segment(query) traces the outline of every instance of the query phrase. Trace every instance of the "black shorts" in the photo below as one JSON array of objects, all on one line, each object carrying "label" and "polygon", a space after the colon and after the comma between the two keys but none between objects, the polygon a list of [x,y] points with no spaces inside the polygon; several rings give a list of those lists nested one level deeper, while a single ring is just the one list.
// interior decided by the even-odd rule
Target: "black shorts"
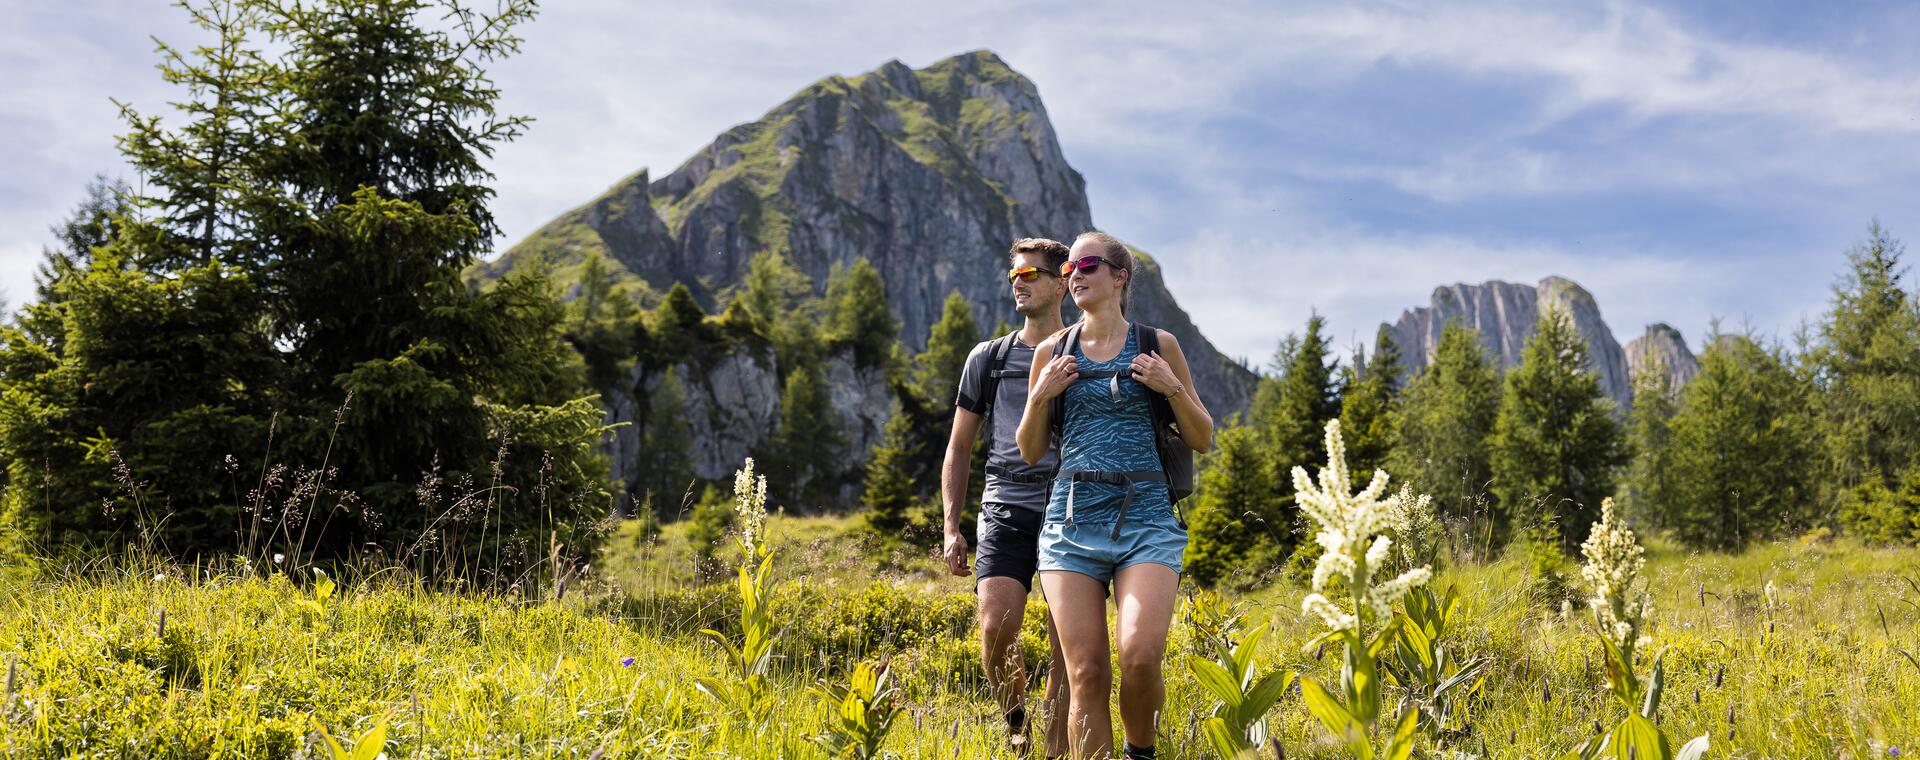
[{"label": "black shorts", "polygon": [[1029,592],[1037,569],[1039,533],[1044,519],[1042,511],[989,502],[982,504],[977,525],[975,566],[974,571],[976,588],[981,580],[990,577],[1008,577],[1018,580]]}]

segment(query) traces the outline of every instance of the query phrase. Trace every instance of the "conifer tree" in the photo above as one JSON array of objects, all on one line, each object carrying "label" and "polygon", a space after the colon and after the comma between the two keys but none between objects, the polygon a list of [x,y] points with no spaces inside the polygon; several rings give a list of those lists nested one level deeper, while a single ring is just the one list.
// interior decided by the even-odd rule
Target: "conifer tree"
[{"label": "conifer tree", "polygon": [[1274,557],[1278,550],[1256,551],[1263,545],[1275,547],[1283,545],[1293,526],[1289,523],[1275,523],[1279,510],[1273,505],[1276,479],[1272,463],[1262,454],[1256,430],[1239,422],[1237,416],[1216,434],[1215,446],[1202,463],[1194,499],[1187,511],[1189,538],[1183,563],[1186,576],[1208,588],[1244,570],[1257,574],[1270,568],[1249,567],[1261,557]]},{"label": "conifer tree", "polygon": [[687,418],[687,396],[678,374],[670,369],[648,398],[636,465],[641,477],[636,485],[642,490],[643,502],[651,503],[664,516],[678,508],[693,478],[693,464],[691,454],[693,439],[691,426]]},{"label": "conifer tree", "polygon": [[[1341,405],[1338,359],[1334,358],[1324,332],[1325,319],[1316,313],[1309,318],[1304,334],[1291,334],[1282,341],[1273,359],[1274,374],[1261,379],[1256,391],[1250,420],[1263,455],[1275,473],[1285,472],[1293,466],[1311,461],[1320,449],[1325,422],[1338,417]],[[1306,533],[1293,500],[1293,489],[1275,474],[1264,480],[1273,489],[1268,497],[1248,503],[1244,520],[1267,529],[1256,537],[1246,560],[1251,563],[1271,563],[1285,560],[1297,547],[1308,552],[1311,559],[1312,543],[1299,541]]]},{"label": "conifer tree", "polygon": [[819,304],[813,299],[813,281],[795,267],[787,256],[778,251],[762,251],[751,259],[740,299],[746,309],[751,312],[764,335],[773,345],[776,364],[783,368],[791,367],[798,363],[812,360],[813,345],[808,342],[813,333],[802,335],[795,332],[795,326],[804,323],[810,330],[818,319]]},{"label": "conifer tree", "polygon": [[36,289],[39,300],[45,303],[56,296],[54,283],[61,278],[86,270],[94,250],[112,243],[125,221],[134,214],[131,189],[123,182],[98,175],[85,187],[85,197],[64,221],[50,227],[58,244],[43,249],[43,260],[36,270]]},{"label": "conifer tree", "polygon": [[[172,551],[284,550],[296,558],[418,546],[431,530],[438,561],[467,572],[513,558],[497,550],[507,542],[555,539],[572,551],[590,549],[589,520],[606,508],[605,461],[594,452],[601,415],[583,395],[584,372],[560,339],[565,314],[540,276],[513,277],[483,294],[469,290],[460,272],[490,248],[495,235],[485,158],[526,123],[493,110],[499,96],[483,66],[517,51],[516,27],[532,17],[532,2],[509,0],[488,13],[426,0],[299,3],[235,0],[182,6],[216,41],[189,53],[162,46],[162,77],[185,88],[181,121],[162,121],[127,108],[122,151],[144,180],[107,246],[96,248],[82,275],[57,275],[48,287],[59,296],[24,329],[0,339],[13,411],[0,412],[0,460],[39,463],[33,491],[74,505],[99,505],[121,473],[143,502],[166,504]],[[247,486],[221,468],[228,455],[259,453],[303,471],[308,507],[273,516],[269,537],[235,517]],[[499,505],[471,524],[439,518],[418,486],[428,474],[442,482],[499,481]],[[101,523],[78,506],[52,540],[118,541],[135,526]],[[9,505],[3,523],[30,512]]]},{"label": "conifer tree", "polygon": [[703,343],[709,337],[704,330],[707,316],[685,284],[676,282],[669,291],[665,299],[649,313],[647,321],[648,344],[646,358],[655,364],[668,365],[683,362],[696,345]]},{"label": "conifer tree", "polygon": [[910,522],[912,508],[917,496],[911,466],[918,453],[913,421],[897,401],[892,416],[885,427],[882,440],[873,447],[865,471],[863,502],[868,510],[866,521],[869,528],[882,536],[897,537],[903,535]]},{"label": "conifer tree", "polygon": [[1712,335],[1701,358],[1701,372],[1682,390],[1679,408],[1671,422],[1671,494],[1660,511],[1661,519],[1681,541],[1692,547],[1736,550],[1792,527],[1807,510],[1816,443],[1807,440],[1801,415],[1808,398],[1779,351],[1766,349],[1747,335]]},{"label": "conifer tree", "polygon": [[769,443],[771,450],[761,458],[772,463],[774,471],[782,475],[774,481],[781,483],[779,496],[786,505],[795,509],[817,508],[825,501],[827,481],[840,472],[834,465],[840,458],[843,439],[821,370],[816,366],[802,365],[788,374],[780,399],[780,409],[777,427]]},{"label": "conifer tree", "polygon": [[1651,523],[1665,528],[1664,518],[1674,510],[1676,475],[1672,466],[1671,421],[1676,412],[1675,394],[1666,365],[1658,355],[1652,355],[1634,373],[1633,405],[1627,419],[1628,439],[1634,454],[1622,485],[1625,505],[1636,515],[1645,517]]},{"label": "conifer tree", "polygon": [[1331,357],[1330,346],[1324,333],[1325,319],[1316,313],[1308,321],[1305,333],[1285,340],[1274,360],[1276,374],[1264,380],[1256,393],[1254,417],[1269,455],[1282,471],[1311,460],[1320,448],[1325,422],[1340,415],[1341,391],[1338,379],[1339,360]]},{"label": "conifer tree", "polygon": [[949,294],[944,304],[941,319],[932,325],[926,349],[915,358],[911,375],[913,388],[924,399],[932,402],[936,409],[951,401],[959,382],[962,367],[972,349],[982,340],[977,323],[973,318],[971,302],[956,290]]},{"label": "conifer tree", "polygon": [[[1834,289],[1832,304],[1819,326],[1807,361],[1819,390],[1819,431],[1825,450],[1828,503],[1847,493],[1898,493],[1907,487],[1899,481],[1899,473],[1920,465],[1920,383],[1920,301],[1905,283],[1904,247],[1876,222],[1869,229],[1868,238],[1847,253],[1848,270]],[[1857,491],[1870,480],[1880,480],[1880,487]]]},{"label": "conifer tree", "polygon": [[1377,334],[1375,354],[1362,367],[1358,358],[1348,367],[1341,407],[1341,427],[1346,439],[1348,462],[1358,480],[1370,480],[1373,471],[1382,466],[1396,442],[1398,388],[1400,375],[1399,352],[1391,329],[1383,325]]},{"label": "conifer tree", "polygon": [[837,269],[829,279],[826,300],[826,336],[833,344],[851,346],[858,366],[882,366],[887,362],[899,332],[899,324],[888,311],[885,285],[878,272],[865,258],[860,258],[851,266]]},{"label": "conifer tree", "polygon": [[[1522,352],[1521,364],[1508,373],[1491,444],[1493,488],[1514,529],[1556,528],[1563,550],[1571,551],[1584,541],[1592,524],[1598,520],[1601,500],[1613,494],[1617,470],[1630,456],[1611,404],[1601,390],[1596,376],[1589,371],[1586,343],[1563,308],[1547,308]],[[1536,505],[1546,513],[1534,515]]]},{"label": "conifer tree", "polygon": [[1485,536],[1490,528],[1499,528],[1497,515],[1484,512],[1487,485],[1492,478],[1488,446],[1499,407],[1501,388],[1495,370],[1475,330],[1454,323],[1445,325],[1431,362],[1421,374],[1411,380],[1401,397],[1399,441],[1388,456],[1388,470],[1418,491],[1432,494],[1437,512],[1450,519],[1476,521],[1475,534]]}]

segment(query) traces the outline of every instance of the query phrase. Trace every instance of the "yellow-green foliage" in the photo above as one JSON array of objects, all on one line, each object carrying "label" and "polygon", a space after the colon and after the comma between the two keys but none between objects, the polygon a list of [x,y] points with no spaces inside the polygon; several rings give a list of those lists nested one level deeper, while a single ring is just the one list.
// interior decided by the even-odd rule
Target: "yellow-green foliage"
[{"label": "yellow-green foliage", "polygon": [[[944,578],[930,557],[873,554],[855,518],[775,519],[768,526],[784,579],[773,609],[783,633],[775,667],[775,738],[744,746],[722,735],[717,705],[694,690],[692,678],[721,673],[724,658],[692,632],[728,615],[729,586],[699,587],[685,550],[635,548],[632,535],[615,542],[600,579],[559,602],[428,592],[393,578],[344,579],[315,615],[311,584],[282,575],[194,574],[166,566],[84,572],[29,568],[0,574],[0,657],[16,661],[15,687],[0,705],[0,756],[275,757],[310,751],[316,720],[344,745],[385,724],[388,756],[638,757],[818,757],[811,741],[839,722],[807,688],[845,681],[857,662],[889,661],[903,710],[883,746],[907,758],[998,757],[1004,746],[979,669],[968,579]],[[1649,540],[1646,571],[1656,612],[1651,633],[1668,650],[1661,727],[1675,736],[1712,735],[1712,758],[1878,758],[1920,747],[1920,671],[1898,651],[1920,648],[1920,595],[1902,577],[1920,579],[1920,551],[1791,541],[1759,546],[1741,555],[1692,554]],[[1465,748],[1492,758],[1540,758],[1566,751],[1592,736],[1595,716],[1614,715],[1589,621],[1537,601],[1523,558],[1450,563],[1434,581],[1460,590],[1460,607],[1448,637],[1461,656],[1492,658]],[[1325,628],[1297,611],[1306,590],[1282,583],[1240,600],[1248,630],[1266,623],[1261,655],[1270,669],[1320,674],[1339,665],[1335,647],[1320,661],[1300,646]],[[1194,759],[1211,753],[1198,727],[1217,703],[1182,667],[1170,667],[1161,756]],[[1343,753],[1290,692],[1269,715],[1270,734],[1294,758],[1333,758]],[[717,607],[698,620],[650,618],[627,606],[628,591],[653,600],[670,584]],[[1034,600],[1023,637],[1030,668],[1044,668],[1043,607]],[[1169,656],[1189,652],[1189,633],[1176,624]],[[681,539],[680,525],[669,525],[660,547]]]}]

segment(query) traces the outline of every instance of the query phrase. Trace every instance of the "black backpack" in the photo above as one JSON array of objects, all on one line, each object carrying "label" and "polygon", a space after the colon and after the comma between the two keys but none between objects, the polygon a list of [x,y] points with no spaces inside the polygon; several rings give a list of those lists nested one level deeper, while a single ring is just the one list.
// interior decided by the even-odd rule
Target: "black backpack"
[{"label": "black backpack", "polygon": [[[1192,494],[1194,474],[1193,449],[1181,439],[1170,401],[1157,393],[1148,393],[1152,418],[1156,450],[1169,488],[1171,500],[1176,503]],[[1131,325],[1140,354],[1157,353],[1160,349],[1158,329],[1135,322]],[[1066,355],[1077,347],[1082,324],[1075,324],[1066,330],[1053,348],[1053,358]],[[1064,414],[1064,394],[1053,399],[1050,414],[1054,439],[1059,442]],[[1118,376],[1131,373],[1129,369],[1115,373],[1081,373],[1082,378],[1111,377],[1117,388]]]},{"label": "black backpack", "polygon": [[992,340],[988,347],[989,363],[983,387],[984,396],[983,401],[987,408],[985,414],[984,428],[989,439],[994,434],[993,421],[997,405],[997,390],[1002,378],[1012,376],[1027,377],[1025,372],[1006,370],[1006,363],[1013,343],[1018,333],[1017,330],[1009,334]]}]

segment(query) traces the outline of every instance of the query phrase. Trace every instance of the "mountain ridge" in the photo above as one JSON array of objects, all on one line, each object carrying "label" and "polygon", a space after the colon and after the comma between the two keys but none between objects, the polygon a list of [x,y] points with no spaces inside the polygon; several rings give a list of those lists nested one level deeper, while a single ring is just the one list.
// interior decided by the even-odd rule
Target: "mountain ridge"
[{"label": "mountain ridge", "polygon": [[[614,276],[647,298],[656,298],[675,282],[686,283],[707,310],[716,312],[744,276],[753,254],[769,250],[783,252],[821,293],[832,269],[866,256],[881,274],[905,346],[920,350],[948,292],[958,290],[974,304],[976,321],[984,325],[1016,320],[1002,275],[1007,247],[1021,236],[1066,240],[1095,227],[1086,199],[1084,178],[1065,161],[1035,85],[990,51],[973,51],[914,70],[896,60],[854,77],[831,75],[808,86],[755,121],[733,126],[662,178],[645,168],[538,229],[499,258],[470,269],[469,280],[482,284],[535,260],[546,260],[561,283],[577,280],[578,269],[592,252],[602,254]],[[1140,317],[1176,334],[1216,415],[1244,409],[1250,404],[1254,375],[1225,357],[1200,332],[1160,279],[1156,262],[1137,273],[1135,306]]]}]

